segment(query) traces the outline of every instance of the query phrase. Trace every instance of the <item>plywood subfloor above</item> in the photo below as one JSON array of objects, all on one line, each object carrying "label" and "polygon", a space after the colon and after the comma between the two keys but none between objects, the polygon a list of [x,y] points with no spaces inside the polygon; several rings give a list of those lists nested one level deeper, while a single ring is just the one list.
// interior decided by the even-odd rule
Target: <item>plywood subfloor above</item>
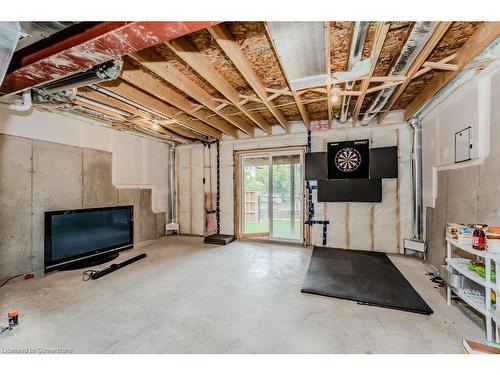
[{"label": "plywood subfloor above", "polygon": [[[477,30],[482,23],[483,22],[454,22],[430,55],[428,61],[436,62],[459,51],[466,42]],[[405,109],[407,106],[435,76],[438,71],[431,71],[417,78],[411,82],[395,104],[393,108],[396,109]]]}]

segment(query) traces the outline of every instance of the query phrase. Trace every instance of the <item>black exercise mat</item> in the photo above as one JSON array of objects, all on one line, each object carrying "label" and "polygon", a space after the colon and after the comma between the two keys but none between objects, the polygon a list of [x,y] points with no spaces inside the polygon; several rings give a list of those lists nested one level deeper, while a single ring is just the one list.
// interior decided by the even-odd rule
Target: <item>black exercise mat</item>
[{"label": "black exercise mat", "polygon": [[227,245],[236,239],[237,238],[233,235],[219,234],[213,234],[204,238],[204,243],[220,245]]},{"label": "black exercise mat", "polygon": [[385,253],[370,251],[350,250],[314,246],[312,256],[305,282],[301,292],[357,301],[363,304],[389,308],[430,315],[433,311],[394,265]]}]

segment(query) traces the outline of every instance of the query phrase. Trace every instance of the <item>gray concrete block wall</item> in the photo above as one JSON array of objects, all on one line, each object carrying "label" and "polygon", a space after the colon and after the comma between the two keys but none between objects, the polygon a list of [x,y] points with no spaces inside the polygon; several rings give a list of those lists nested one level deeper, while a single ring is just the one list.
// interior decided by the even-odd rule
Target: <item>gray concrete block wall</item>
[{"label": "gray concrete block wall", "polygon": [[155,226],[155,233],[154,238],[158,238],[165,235],[166,216],[165,213],[161,212],[160,213],[156,213],[154,214]]},{"label": "gray concrete block wall", "polygon": [[118,205],[134,205],[134,243],[141,242],[140,227],[141,229],[141,210],[140,212],[141,204],[141,189],[118,189]]},{"label": "gray concrete block wall", "polygon": [[154,213],[151,211],[152,203],[152,191],[149,189],[141,189],[140,210],[140,219],[139,236],[139,241],[154,239],[156,235],[156,221]]},{"label": "gray concrete block wall", "polygon": [[0,280],[22,273],[43,271],[44,255],[44,211],[134,204],[134,237],[135,243],[164,236],[165,213],[153,213],[151,207],[151,189],[116,189],[112,182],[112,154],[108,152],[12,136],[0,135]]},{"label": "gray concrete block wall", "polygon": [[491,91],[490,128],[490,152],[488,157],[480,167],[479,173],[480,185],[479,190],[478,213],[478,221],[488,223],[494,223],[500,226],[500,180],[499,176],[500,170],[500,147],[496,144],[500,138],[500,89],[498,84],[492,84]]},{"label": "gray concrete block wall", "polygon": [[500,170],[499,166],[500,160],[500,155],[493,155],[484,164],[479,167],[479,188],[478,197],[477,218],[478,222],[485,223],[494,223],[500,225],[500,180],[499,176]]},{"label": "gray concrete block wall", "polygon": [[33,141],[33,254],[33,270],[43,269],[44,259],[44,211],[78,208],[82,208],[82,148],[41,141]]},{"label": "gray concrete block wall", "polygon": [[0,279],[12,275],[21,273],[31,268],[32,262],[31,256],[32,252],[32,219],[31,215],[32,209],[32,172],[32,140],[4,135],[0,135]]},{"label": "gray concrete block wall", "polygon": [[435,208],[431,209],[427,216],[426,225],[426,232],[428,247],[428,262],[437,267],[444,263],[444,260],[446,256],[446,243],[444,239],[447,219],[447,206],[448,184],[448,171],[442,171],[438,173],[438,190]]},{"label": "gray concrete block wall", "polygon": [[112,153],[91,149],[83,149],[83,207],[87,207],[110,206],[118,204],[118,191],[112,183]]},{"label": "gray concrete block wall", "polygon": [[483,223],[491,225],[500,225],[500,217],[498,213],[500,209],[500,199],[498,193],[498,177],[500,170],[499,165],[491,165],[486,174],[481,177],[481,171],[485,165],[464,168],[438,171],[438,192],[434,208],[427,208],[426,219],[426,230],[428,246],[428,262],[437,267],[445,263],[446,251],[445,230],[447,222],[466,223]]},{"label": "gray concrete block wall", "polygon": [[446,196],[447,201],[446,206],[447,212],[446,217],[449,222],[469,223],[477,222],[477,206],[479,194],[479,167],[474,166],[466,168],[453,170],[448,171],[447,193]]}]

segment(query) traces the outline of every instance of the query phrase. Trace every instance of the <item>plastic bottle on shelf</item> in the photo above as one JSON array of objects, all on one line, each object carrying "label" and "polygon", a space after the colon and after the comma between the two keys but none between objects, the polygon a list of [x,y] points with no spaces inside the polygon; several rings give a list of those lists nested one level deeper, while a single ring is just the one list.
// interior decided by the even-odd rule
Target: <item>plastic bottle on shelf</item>
[{"label": "plastic bottle on shelf", "polygon": [[478,225],[476,225],[473,234],[473,243],[472,247],[477,250],[485,250],[486,246],[486,238],[485,233],[482,226]]}]

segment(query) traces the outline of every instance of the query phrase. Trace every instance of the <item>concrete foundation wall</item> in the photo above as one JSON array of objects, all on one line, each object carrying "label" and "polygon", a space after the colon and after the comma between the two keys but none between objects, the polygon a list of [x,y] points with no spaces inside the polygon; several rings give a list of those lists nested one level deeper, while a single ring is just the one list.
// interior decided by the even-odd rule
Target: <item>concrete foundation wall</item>
[{"label": "concrete foundation wall", "polygon": [[[470,223],[485,223],[489,225],[500,225],[500,143],[500,68],[496,68],[471,80],[453,94],[441,105],[437,107],[423,119],[423,134],[427,137],[436,133],[436,126],[440,127],[441,137],[434,140],[434,144],[423,143],[424,162],[424,168],[433,181],[424,186],[424,195],[434,197],[426,201],[426,239],[428,243],[428,261],[437,267],[444,263],[446,254],[445,229],[447,222]],[[477,129],[482,129],[482,133],[488,134],[488,144],[481,146],[480,141],[472,144],[481,150],[476,150],[471,161],[458,164],[449,164],[449,159],[454,160],[454,149],[451,150],[452,154],[440,164],[441,157],[430,157],[434,149],[440,149],[441,142],[448,144],[453,140],[457,119],[456,112],[461,113],[464,109],[476,115],[465,124]],[[439,117],[439,123],[434,121]]]},{"label": "concrete foundation wall", "polygon": [[[317,203],[315,190],[313,196],[317,220],[328,219],[331,223],[328,228],[328,246],[355,249],[369,249],[396,253],[400,252],[402,240],[409,237],[411,233],[412,211],[411,188],[411,142],[410,133],[405,124],[365,129],[336,130],[312,132],[312,151],[325,151],[327,142],[356,139],[370,139],[371,147],[399,146],[399,179],[385,179],[383,183],[383,203]],[[215,192],[216,176],[216,154],[214,145],[209,150],[200,145],[178,146],[176,153],[179,189],[179,220],[182,233],[200,235],[202,231],[199,225],[200,221],[204,223],[204,206],[198,199],[209,189],[208,178],[211,169],[212,191]],[[234,151],[284,147],[291,146],[305,146],[307,142],[307,135],[302,129],[299,133],[260,138],[221,141],[220,145],[221,225],[221,233],[230,234],[234,233],[234,216],[235,208],[234,185]],[[322,225],[313,225],[312,230],[312,243],[318,245],[322,244]],[[204,163],[204,173],[199,166]],[[203,175],[207,182],[203,186]],[[210,158],[212,166],[210,170]]]},{"label": "concrete foundation wall", "polygon": [[[32,110],[22,113],[0,109],[0,134],[5,134],[89,149],[112,152],[112,167],[110,171],[111,181],[117,188],[147,188],[152,190],[152,208],[155,213],[168,211],[168,189],[167,182],[168,144],[153,141],[125,131],[116,131],[96,122],[80,117],[71,117],[60,114]],[[109,189],[110,195],[114,194]]]},{"label": "concrete foundation wall", "polygon": [[14,137],[0,136],[0,152],[2,156],[0,160],[0,276],[2,280],[8,276],[22,273],[26,270],[30,270],[32,263],[32,191],[32,140]]},{"label": "concrete foundation wall", "polygon": [[112,182],[112,154],[109,152],[5,135],[0,135],[0,279],[22,273],[43,271],[44,245],[44,212],[50,210],[134,204],[134,243],[157,238],[164,234],[165,212],[153,213],[151,189],[117,189]]}]

